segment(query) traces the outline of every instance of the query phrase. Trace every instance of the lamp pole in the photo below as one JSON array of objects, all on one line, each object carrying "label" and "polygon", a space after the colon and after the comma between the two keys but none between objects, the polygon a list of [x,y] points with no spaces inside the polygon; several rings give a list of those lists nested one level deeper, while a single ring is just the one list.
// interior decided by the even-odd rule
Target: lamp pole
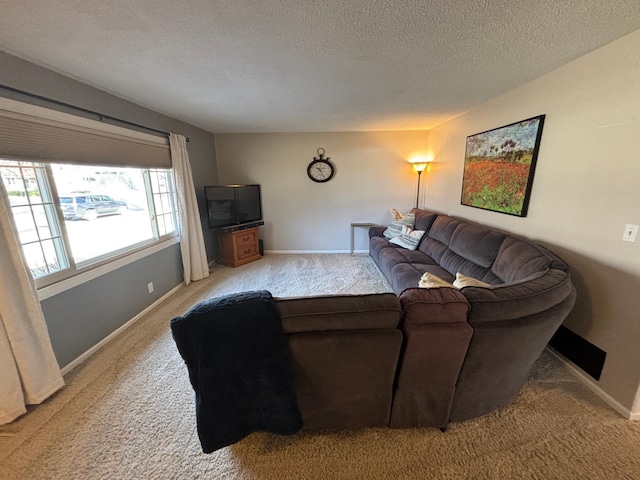
[{"label": "lamp pole", "polygon": [[412,165],[414,169],[418,174],[417,196],[416,197],[416,208],[419,208],[419,200],[421,173],[427,168],[428,164],[427,162],[414,162],[416,163],[412,163]]}]

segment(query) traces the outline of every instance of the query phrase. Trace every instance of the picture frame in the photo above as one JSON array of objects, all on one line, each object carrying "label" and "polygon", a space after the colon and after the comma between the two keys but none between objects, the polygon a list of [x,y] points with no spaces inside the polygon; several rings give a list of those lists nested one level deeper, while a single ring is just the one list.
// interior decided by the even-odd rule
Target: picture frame
[{"label": "picture frame", "polygon": [[521,217],[526,217],[543,128],[545,115],[539,115],[467,137],[461,198],[462,205],[488,210]]}]

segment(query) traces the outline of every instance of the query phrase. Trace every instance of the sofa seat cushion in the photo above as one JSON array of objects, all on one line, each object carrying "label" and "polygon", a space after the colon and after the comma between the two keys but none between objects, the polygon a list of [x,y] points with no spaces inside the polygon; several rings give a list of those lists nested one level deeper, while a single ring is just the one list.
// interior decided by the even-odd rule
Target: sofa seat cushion
[{"label": "sofa seat cushion", "polygon": [[416,263],[412,264],[408,263],[398,263],[391,268],[391,282],[395,293],[399,294],[408,288],[417,288],[420,280],[422,276],[426,271],[446,281],[451,283],[456,279],[451,274],[441,267],[434,263]]},{"label": "sofa seat cushion", "polygon": [[393,246],[389,246],[391,247],[381,250],[378,264],[383,272],[391,272],[391,270],[395,265],[409,263],[406,258],[403,254],[401,247]]},{"label": "sofa seat cushion", "polygon": [[403,250],[399,252],[404,258],[406,263],[417,264],[433,265],[437,265],[437,262],[429,256],[420,251],[414,250]]},{"label": "sofa seat cushion", "polygon": [[369,254],[378,265],[380,261],[380,256],[382,251],[388,248],[392,248],[387,239],[381,236],[371,236],[369,244]]}]

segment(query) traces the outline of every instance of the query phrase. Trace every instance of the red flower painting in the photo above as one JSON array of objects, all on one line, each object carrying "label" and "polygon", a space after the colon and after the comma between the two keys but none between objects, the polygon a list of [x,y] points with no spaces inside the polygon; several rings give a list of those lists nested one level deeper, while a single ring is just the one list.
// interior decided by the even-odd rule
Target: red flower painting
[{"label": "red flower painting", "polygon": [[526,216],[545,115],[532,118],[467,137],[461,204],[465,205],[522,217]]}]

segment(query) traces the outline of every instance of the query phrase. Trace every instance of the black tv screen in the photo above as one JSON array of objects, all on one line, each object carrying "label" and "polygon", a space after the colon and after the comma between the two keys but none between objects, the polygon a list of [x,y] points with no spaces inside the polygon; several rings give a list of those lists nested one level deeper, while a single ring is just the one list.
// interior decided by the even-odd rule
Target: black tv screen
[{"label": "black tv screen", "polygon": [[262,220],[260,185],[227,185],[223,186],[205,186],[205,196],[207,207],[209,228],[219,228],[260,221]]}]

